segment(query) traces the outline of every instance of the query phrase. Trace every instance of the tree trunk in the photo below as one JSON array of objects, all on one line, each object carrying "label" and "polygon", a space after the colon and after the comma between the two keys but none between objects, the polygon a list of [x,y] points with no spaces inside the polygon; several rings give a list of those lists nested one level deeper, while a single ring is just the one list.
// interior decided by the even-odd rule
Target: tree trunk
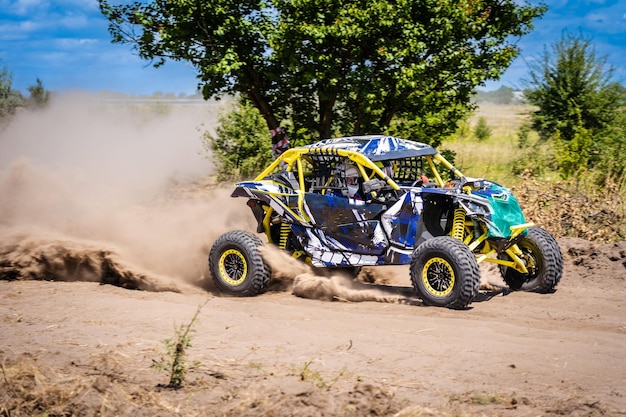
[{"label": "tree trunk", "polygon": [[331,137],[332,133],[332,113],[336,99],[336,94],[332,94],[332,96],[325,100],[319,99],[319,106],[320,110],[319,115],[320,119],[319,124],[319,129],[320,139],[326,139]]},{"label": "tree trunk", "polygon": [[261,91],[261,82],[256,71],[251,66],[246,66],[244,69],[244,77],[248,85],[247,94],[252,103],[259,111],[265,120],[270,131],[280,126],[279,122],[275,116],[268,100],[264,96]]}]

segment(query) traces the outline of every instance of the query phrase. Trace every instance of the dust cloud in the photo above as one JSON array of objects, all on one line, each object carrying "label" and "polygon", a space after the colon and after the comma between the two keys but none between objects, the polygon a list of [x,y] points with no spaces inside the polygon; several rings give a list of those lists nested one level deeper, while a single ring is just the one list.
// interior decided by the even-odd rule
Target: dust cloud
[{"label": "dust cloud", "polygon": [[217,236],[230,228],[251,228],[247,207],[229,196],[231,190],[207,186],[206,180],[212,171],[211,163],[200,156],[202,131],[213,129],[218,109],[216,103],[181,104],[102,101],[94,96],[67,94],[55,97],[48,108],[37,112],[21,112],[0,134],[0,279],[22,279],[91,280],[114,283],[131,288],[158,290],[180,290],[180,283],[201,283],[207,274],[206,259],[208,247]]},{"label": "dust cloud", "polygon": [[292,294],[303,298],[316,299],[330,301],[362,302],[367,301],[400,304],[410,304],[421,305],[421,302],[410,294],[402,294],[399,288],[387,287],[386,290],[374,287],[370,284],[361,283],[341,274],[335,274],[329,277],[324,277],[313,274],[303,274],[297,276],[294,281]]},{"label": "dust cloud", "polygon": [[[108,101],[90,95],[66,94],[55,96],[49,108],[35,112],[21,112],[0,134],[0,279],[27,279],[102,282],[129,288],[156,291],[186,291],[194,287],[210,287],[207,255],[214,240],[225,231],[236,229],[255,231],[254,218],[242,200],[230,198],[231,185],[220,187],[208,183],[213,167],[201,154],[201,132],[214,129],[219,108],[216,103],[175,104]],[[407,302],[407,295],[398,293],[397,288],[360,283],[339,274],[320,276],[304,263],[293,259],[275,248],[266,246],[262,254],[273,270],[271,290],[290,291],[298,297],[350,301]]]}]

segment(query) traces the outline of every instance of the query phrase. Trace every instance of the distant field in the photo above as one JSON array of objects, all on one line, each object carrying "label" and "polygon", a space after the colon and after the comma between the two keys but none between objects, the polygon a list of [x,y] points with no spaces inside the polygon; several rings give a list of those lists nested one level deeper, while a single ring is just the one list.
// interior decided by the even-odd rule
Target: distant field
[{"label": "distant field", "polygon": [[[454,150],[457,154],[455,164],[469,177],[484,177],[508,185],[514,185],[520,180],[510,172],[510,165],[519,154],[518,141],[518,129],[528,117],[531,107],[522,105],[506,105],[482,104],[468,122],[468,126],[464,135],[445,140],[438,148]],[[490,138],[480,141],[474,137],[473,132],[475,125],[480,117],[484,117],[488,125],[492,130]]]}]

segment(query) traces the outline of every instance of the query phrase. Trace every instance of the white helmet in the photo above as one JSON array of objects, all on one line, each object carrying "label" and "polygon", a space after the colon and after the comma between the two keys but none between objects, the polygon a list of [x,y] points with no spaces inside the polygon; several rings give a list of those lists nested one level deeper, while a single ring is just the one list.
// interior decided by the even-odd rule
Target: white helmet
[{"label": "white helmet", "polygon": [[343,171],[343,176],[346,180],[346,186],[347,190],[344,190],[343,194],[347,197],[352,198],[356,195],[359,190],[359,185],[357,180],[360,176],[360,173],[358,169],[354,164],[349,163],[345,163],[337,166],[338,173]]},{"label": "white helmet", "polygon": [[344,164],[344,169],[345,177],[348,178],[357,178],[361,175],[357,167],[353,164]]}]

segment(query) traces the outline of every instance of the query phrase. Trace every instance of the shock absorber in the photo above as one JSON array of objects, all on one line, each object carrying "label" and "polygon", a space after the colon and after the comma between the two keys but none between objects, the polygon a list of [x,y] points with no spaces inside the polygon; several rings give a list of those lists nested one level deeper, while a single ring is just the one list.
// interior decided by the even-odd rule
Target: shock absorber
[{"label": "shock absorber", "polygon": [[465,221],[465,212],[463,208],[457,207],[454,211],[453,223],[451,231],[451,236],[458,240],[463,241],[464,237]]},{"label": "shock absorber", "polygon": [[287,245],[289,234],[291,230],[290,225],[287,223],[282,222],[284,223],[281,223],[279,245],[280,249],[285,250]]}]

